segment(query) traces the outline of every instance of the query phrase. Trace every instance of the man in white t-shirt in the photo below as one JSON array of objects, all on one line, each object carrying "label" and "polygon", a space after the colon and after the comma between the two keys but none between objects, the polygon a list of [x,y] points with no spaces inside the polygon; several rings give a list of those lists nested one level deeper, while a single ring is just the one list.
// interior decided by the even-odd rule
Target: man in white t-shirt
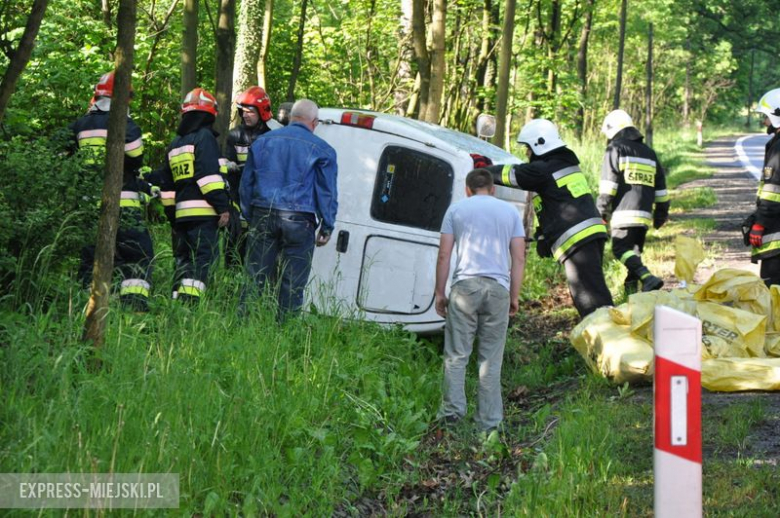
[{"label": "man in white t-shirt", "polygon": [[[475,337],[479,338],[478,353],[479,388],[476,421],[484,431],[495,429],[504,418],[501,391],[501,369],[509,317],[517,313],[519,306],[518,298],[525,265],[525,233],[520,215],[513,205],[495,198],[492,174],[484,169],[475,169],[468,174],[466,180],[466,198],[450,206],[443,219],[436,273],[435,306],[437,313],[446,319],[444,355],[444,376],[443,399],[437,418],[451,422],[459,420],[466,415],[465,374]],[[453,249],[457,251],[449,299],[445,294]]]}]

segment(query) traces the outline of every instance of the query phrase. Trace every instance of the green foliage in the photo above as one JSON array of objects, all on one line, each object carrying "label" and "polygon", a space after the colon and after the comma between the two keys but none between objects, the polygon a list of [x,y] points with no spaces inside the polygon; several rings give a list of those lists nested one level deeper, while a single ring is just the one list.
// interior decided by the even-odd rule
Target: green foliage
[{"label": "green foliage", "polygon": [[[36,293],[39,283],[50,279],[47,274],[58,275],[63,265],[71,265],[81,247],[93,239],[99,198],[102,188],[102,178],[91,168],[84,165],[80,155],[65,156],[63,144],[54,139],[29,140],[21,137],[16,137],[0,144],[0,181],[5,186],[0,201],[0,211],[5,223],[0,235],[0,283],[6,287],[12,281],[19,283],[21,299],[26,301],[27,292]],[[54,265],[60,266],[50,272],[49,267]]]}]

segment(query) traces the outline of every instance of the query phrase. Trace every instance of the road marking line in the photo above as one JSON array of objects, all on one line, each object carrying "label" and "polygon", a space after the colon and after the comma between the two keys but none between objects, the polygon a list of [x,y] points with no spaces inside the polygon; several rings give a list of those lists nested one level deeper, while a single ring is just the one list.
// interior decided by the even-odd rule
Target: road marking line
[{"label": "road marking line", "polygon": [[760,180],[762,174],[760,169],[752,165],[749,158],[746,153],[742,144],[744,140],[752,137],[756,135],[748,135],[740,138],[736,141],[735,145],[735,149],[738,157],[745,167],[748,172],[757,180]]}]

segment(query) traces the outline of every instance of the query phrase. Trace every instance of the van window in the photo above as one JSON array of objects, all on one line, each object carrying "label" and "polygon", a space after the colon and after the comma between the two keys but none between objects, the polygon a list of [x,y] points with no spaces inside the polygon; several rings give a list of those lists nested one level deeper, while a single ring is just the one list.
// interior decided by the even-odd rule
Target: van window
[{"label": "van window", "polygon": [[379,221],[434,231],[439,231],[445,213],[451,201],[454,172],[450,164],[445,161],[422,152],[396,146],[389,146],[384,151],[380,159],[373,194],[371,209],[372,218]]}]

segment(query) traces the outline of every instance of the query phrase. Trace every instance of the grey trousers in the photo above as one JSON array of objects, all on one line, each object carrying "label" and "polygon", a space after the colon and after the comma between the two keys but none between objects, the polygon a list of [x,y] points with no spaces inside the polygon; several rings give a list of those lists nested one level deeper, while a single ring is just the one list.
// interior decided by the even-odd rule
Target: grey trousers
[{"label": "grey trousers", "polygon": [[473,349],[474,339],[478,338],[478,361],[479,383],[476,422],[482,429],[495,428],[503,420],[503,408],[501,390],[501,370],[509,317],[509,291],[494,280],[480,277],[466,279],[458,282],[451,288],[445,330],[443,399],[438,418],[451,417],[463,418],[466,413],[465,378],[466,368]]}]

